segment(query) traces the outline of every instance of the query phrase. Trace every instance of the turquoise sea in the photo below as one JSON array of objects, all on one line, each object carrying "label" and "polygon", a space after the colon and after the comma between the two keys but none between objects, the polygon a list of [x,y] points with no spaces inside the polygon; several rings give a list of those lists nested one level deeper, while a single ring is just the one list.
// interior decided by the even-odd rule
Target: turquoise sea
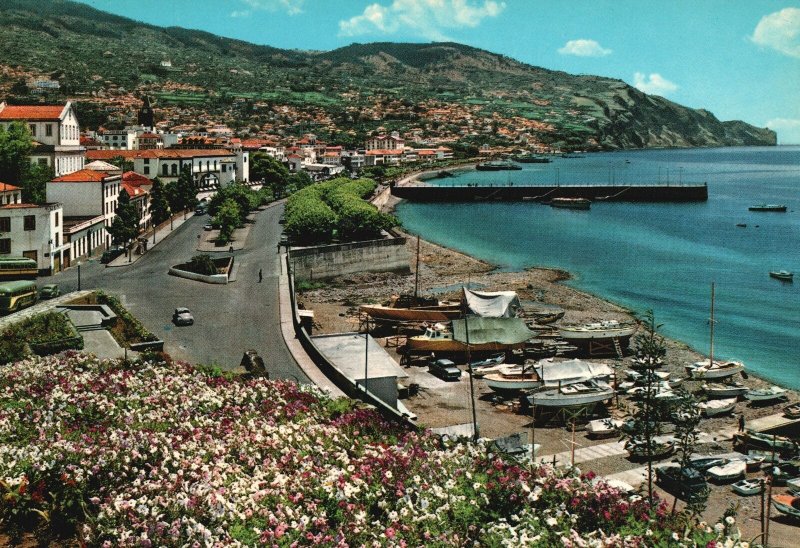
[{"label": "turquoise sea", "polygon": [[[653,309],[665,335],[685,342],[707,354],[709,345],[710,285],[716,283],[714,357],[742,359],[750,372],[784,386],[800,390],[800,147],[796,146],[637,151],[587,154],[584,158],[556,159],[550,164],[522,164],[522,171],[480,172],[468,170],[453,178],[429,181],[434,184],[490,183],[494,184],[583,183],[708,182],[709,201],[687,204],[593,203],[590,211],[563,210],[536,203],[488,203],[428,204],[403,202],[396,211],[405,228],[428,240],[456,249],[510,270],[544,265],[570,271],[574,277],[568,284],[614,301],[638,313]],[[787,204],[788,213],[759,213],[747,211],[749,206],[759,203]],[[788,284],[768,277],[769,270],[794,270],[797,280]]]}]

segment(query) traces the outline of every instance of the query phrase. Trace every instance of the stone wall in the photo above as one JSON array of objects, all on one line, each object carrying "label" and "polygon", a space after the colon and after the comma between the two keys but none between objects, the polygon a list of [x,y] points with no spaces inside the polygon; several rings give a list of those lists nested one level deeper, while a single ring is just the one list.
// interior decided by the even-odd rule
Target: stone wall
[{"label": "stone wall", "polygon": [[361,272],[389,272],[410,273],[410,258],[405,238],[392,238],[388,239],[290,249],[290,263],[296,280],[321,280]]}]

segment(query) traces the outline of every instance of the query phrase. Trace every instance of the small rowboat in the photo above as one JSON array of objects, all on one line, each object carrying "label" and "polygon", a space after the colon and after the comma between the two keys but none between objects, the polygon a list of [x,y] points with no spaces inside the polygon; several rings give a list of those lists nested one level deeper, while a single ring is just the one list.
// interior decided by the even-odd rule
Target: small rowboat
[{"label": "small rowboat", "polygon": [[716,466],[708,469],[707,473],[708,477],[718,483],[727,483],[744,477],[746,469],[746,464],[744,460],[734,460],[722,466]]},{"label": "small rowboat", "polygon": [[720,398],[737,397],[744,394],[749,390],[746,386],[739,382],[732,383],[709,383],[703,384],[702,388],[705,391],[709,398]]},{"label": "small rowboat", "polygon": [[586,428],[587,435],[598,438],[616,435],[623,424],[622,420],[607,418],[589,421]]},{"label": "small rowboat", "polygon": [[732,484],[731,488],[736,493],[743,496],[750,496],[758,494],[763,491],[763,482],[758,479],[744,479]]},{"label": "small rowboat", "polygon": [[780,513],[798,518],[800,518],[800,497],[786,494],[781,495],[772,495],[772,501],[773,507]]},{"label": "small rowboat", "polygon": [[786,481],[786,487],[790,493],[796,495],[800,494],[800,478],[791,479]]},{"label": "small rowboat", "polygon": [[765,456],[757,454],[748,454],[745,459],[746,467],[746,472],[753,472],[758,471],[765,460]]},{"label": "small rowboat", "polygon": [[800,403],[795,403],[784,408],[784,415],[791,419],[800,419]]},{"label": "small rowboat", "polygon": [[745,398],[751,401],[769,401],[786,397],[786,390],[777,386],[773,386],[766,389],[756,389],[747,391],[744,395]]},{"label": "small rowboat", "polygon": [[698,404],[698,407],[705,416],[710,417],[730,413],[735,407],[738,398],[734,398],[714,400],[710,400],[706,402],[702,402]]}]

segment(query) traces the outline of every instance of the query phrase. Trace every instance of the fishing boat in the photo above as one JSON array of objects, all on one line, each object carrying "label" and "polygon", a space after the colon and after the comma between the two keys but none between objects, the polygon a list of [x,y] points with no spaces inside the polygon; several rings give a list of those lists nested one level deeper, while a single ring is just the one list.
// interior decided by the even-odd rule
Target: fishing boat
[{"label": "fishing boat", "polygon": [[440,302],[437,298],[421,297],[410,295],[394,295],[386,305],[363,305],[359,307],[360,312],[367,314],[374,320],[392,322],[441,322],[462,317],[463,313],[460,302]]},{"label": "fishing boat", "polygon": [[[407,349],[410,354],[432,353],[464,353],[468,350],[466,340],[469,340],[469,350],[474,353],[491,353],[506,352],[524,348],[525,341],[536,335],[527,329],[523,320],[518,318],[488,318],[474,317],[468,321],[462,319],[452,320],[452,330],[443,327],[438,324],[432,327],[428,326],[423,334],[407,338]],[[467,323],[469,327],[467,339]],[[459,335],[454,337],[454,332]]]},{"label": "fishing boat", "polygon": [[575,198],[561,197],[559,198],[554,198],[548,203],[551,207],[568,209],[585,210],[589,210],[591,207],[591,201],[584,198]]},{"label": "fishing boat", "polygon": [[781,399],[787,396],[787,391],[780,387],[776,386],[772,386],[765,389],[756,389],[748,390],[744,395],[745,398],[751,401],[757,402],[771,401],[777,399]]},{"label": "fishing boat", "polygon": [[589,381],[579,383],[571,384],[552,390],[537,392],[529,396],[529,401],[534,405],[544,407],[555,407],[562,408],[593,404],[611,399],[615,395],[615,390],[606,383],[598,381]]},{"label": "fishing boat", "polygon": [[770,466],[770,468],[764,471],[772,476],[772,484],[775,486],[785,486],[790,480],[798,478],[800,474],[800,469],[793,461],[781,461]]},{"label": "fishing boat", "polygon": [[638,324],[628,324],[613,320],[604,321],[572,326],[562,326],[558,329],[560,337],[573,345],[580,347],[589,345],[593,341],[611,341],[616,339],[622,349],[627,347],[631,338],[638,328]]},{"label": "fishing boat", "polygon": [[599,438],[607,437],[617,435],[624,421],[617,419],[607,418],[591,420],[587,425],[586,428],[587,433],[590,437]]},{"label": "fishing boat", "polygon": [[526,316],[532,317],[537,324],[548,324],[552,323],[564,317],[565,312],[563,309],[556,307],[549,307],[543,306],[535,308],[529,308],[526,304],[525,311]]},{"label": "fishing boat", "polygon": [[783,514],[791,516],[796,518],[800,518],[800,497],[787,494],[780,495],[772,495],[772,503],[775,510]]},{"label": "fishing boat", "polygon": [[709,417],[721,415],[729,413],[734,409],[738,398],[734,398],[711,400],[699,403],[698,407],[705,416]]},{"label": "fishing boat", "polygon": [[686,367],[687,374],[694,379],[720,379],[729,377],[742,372],[745,366],[740,362],[736,361],[715,361],[709,366],[710,360],[703,360],[687,366]]},{"label": "fishing boat", "polygon": [[800,403],[794,403],[784,408],[784,415],[791,419],[800,419]]},{"label": "fishing boat", "polygon": [[731,485],[731,489],[736,493],[743,496],[752,496],[761,493],[763,489],[763,481],[759,479],[743,479],[736,482]]},{"label": "fishing boat", "polygon": [[716,482],[720,483],[731,482],[743,478],[746,471],[746,464],[744,460],[733,460],[730,462],[721,466],[716,466],[708,469],[706,473],[709,478]]},{"label": "fishing boat", "polygon": [[750,431],[746,431],[743,433],[734,433],[734,441],[739,444],[745,444],[749,447],[753,447],[782,452],[797,452],[798,443],[787,437]]},{"label": "fishing boat", "polygon": [[[454,340],[452,331],[434,326],[426,328],[425,334],[409,337],[407,345],[409,350],[413,353],[457,353],[466,351],[466,344],[458,341]],[[481,344],[470,344],[470,351],[475,352],[485,351],[488,352],[495,352],[505,349],[505,345],[498,343],[485,343]]]},{"label": "fishing boat", "polygon": [[782,204],[769,204],[763,203],[753,205],[748,208],[749,211],[764,212],[787,212],[787,206]]},{"label": "fishing boat", "polygon": [[750,389],[738,381],[731,383],[706,383],[701,386],[709,398],[722,398],[737,397],[745,394]]},{"label": "fishing boat", "polygon": [[785,270],[780,270],[778,271],[770,271],[769,274],[770,277],[783,281],[793,281],[793,273],[789,271]]},{"label": "fishing boat", "polygon": [[703,457],[691,458],[689,465],[693,468],[704,473],[711,468],[725,465],[731,462],[730,459],[716,456],[711,456],[709,457]]},{"label": "fishing boat", "polygon": [[552,160],[549,158],[544,156],[529,154],[522,155],[514,156],[514,161],[522,163],[550,163]]},{"label": "fishing boat", "polygon": [[475,166],[477,171],[490,171],[513,170],[521,170],[522,168],[512,162],[508,161],[488,161],[480,163]]},{"label": "fishing boat", "polygon": [[523,390],[528,390],[538,388],[542,386],[542,381],[538,374],[532,369],[524,369],[517,372],[502,372],[488,374],[484,376],[487,386],[494,391],[500,394],[515,394]]}]

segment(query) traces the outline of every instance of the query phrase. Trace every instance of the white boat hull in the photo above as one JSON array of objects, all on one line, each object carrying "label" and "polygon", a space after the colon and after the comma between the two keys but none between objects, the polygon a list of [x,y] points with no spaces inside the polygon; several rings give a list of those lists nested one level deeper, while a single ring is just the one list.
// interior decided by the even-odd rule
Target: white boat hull
[{"label": "white boat hull", "polygon": [[743,496],[750,496],[758,494],[763,490],[763,484],[758,480],[743,480],[733,484],[731,487],[734,492]]},{"label": "white boat hull", "polygon": [[548,407],[569,407],[606,401],[614,396],[615,390],[609,389],[588,392],[586,393],[564,394],[563,391],[553,390],[532,394],[533,404],[537,406]]},{"label": "white boat hull", "polygon": [[615,419],[605,418],[607,419],[599,419],[590,421],[587,425],[586,430],[588,435],[595,437],[602,437],[614,435],[618,433],[623,421]]},{"label": "white boat hull", "polygon": [[711,383],[713,384],[702,386],[709,398],[725,398],[736,397],[744,395],[749,389],[742,385],[733,385],[729,386]]},{"label": "white boat hull", "polygon": [[716,466],[711,468],[706,472],[709,477],[710,478],[717,482],[730,482],[744,477],[746,470],[746,463],[742,460],[735,460],[722,466]]},{"label": "white boat hull", "polygon": [[717,416],[731,412],[735,407],[737,400],[736,398],[731,398],[729,399],[713,400],[709,402],[698,404],[703,414],[708,417]]},{"label": "white boat hull", "polygon": [[483,376],[487,386],[498,393],[511,392],[517,392],[524,390],[537,388],[541,386],[542,382],[536,374],[529,374],[521,375],[516,378],[511,375],[504,375],[501,373],[494,373]]},{"label": "white boat hull", "polygon": [[786,397],[786,390],[774,386],[772,389],[764,390],[751,390],[743,394],[745,398],[751,401],[769,401]]},{"label": "white boat hull", "polygon": [[745,366],[739,362],[714,362],[713,366],[709,367],[708,359],[686,367],[687,373],[691,378],[698,379],[717,379],[726,378],[742,372]]}]

